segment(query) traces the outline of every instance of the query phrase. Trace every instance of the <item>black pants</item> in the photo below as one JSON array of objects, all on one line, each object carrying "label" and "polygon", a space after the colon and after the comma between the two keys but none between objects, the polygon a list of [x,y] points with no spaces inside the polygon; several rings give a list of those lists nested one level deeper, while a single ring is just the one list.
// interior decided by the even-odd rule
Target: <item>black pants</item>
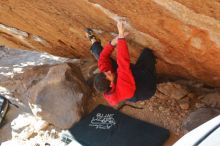
[{"label": "black pants", "polygon": [[[153,96],[155,94],[156,90],[156,75],[155,66],[156,60],[155,62],[155,57],[151,50],[147,48],[144,48],[143,52],[142,52],[137,61],[136,64],[131,64],[131,67],[132,73],[134,77],[136,86],[136,90],[134,95],[133,97],[128,100],[134,102],[141,100],[144,100],[149,98]],[[91,47],[91,52],[98,61],[101,52],[103,48],[100,42],[95,42]],[[112,65],[115,72],[117,73],[117,68],[118,66],[115,60],[111,58]]]}]

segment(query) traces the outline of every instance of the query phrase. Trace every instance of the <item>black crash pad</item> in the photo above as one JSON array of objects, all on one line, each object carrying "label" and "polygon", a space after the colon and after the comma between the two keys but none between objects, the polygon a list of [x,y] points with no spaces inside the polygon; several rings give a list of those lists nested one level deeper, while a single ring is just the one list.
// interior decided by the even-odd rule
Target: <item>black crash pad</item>
[{"label": "black crash pad", "polygon": [[168,130],[158,126],[138,120],[130,117],[112,108],[103,105],[99,105],[96,109],[71,128],[69,130],[76,140],[84,146],[162,146],[169,136],[169,132]]}]

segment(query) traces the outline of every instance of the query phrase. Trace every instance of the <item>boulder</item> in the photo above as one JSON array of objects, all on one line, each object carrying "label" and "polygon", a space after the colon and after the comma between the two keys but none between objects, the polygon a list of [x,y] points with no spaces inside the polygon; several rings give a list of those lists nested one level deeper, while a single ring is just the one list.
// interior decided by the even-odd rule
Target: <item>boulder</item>
[{"label": "boulder", "polygon": [[27,97],[29,101],[29,104],[34,115],[38,116],[50,123],[62,129],[67,129],[71,127],[75,122],[79,121],[85,110],[84,106],[88,97],[90,93],[88,86],[87,86],[79,68],[72,64],[66,64],[62,64],[53,66],[49,68],[47,75],[35,84],[28,89],[27,93]]},{"label": "boulder", "polygon": [[183,128],[184,132],[188,132],[199,126],[204,123],[220,114],[220,110],[211,108],[200,108],[195,111],[191,112],[187,118],[183,121]]},{"label": "boulder", "polygon": [[179,100],[184,97],[188,94],[189,94],[189,93],[186,88],[187,87],[182,86],[179,84],[168,82],[166,83],[162,83],[158,84],[157,89],[160,93],[164,94],[165,97],[169,97],[174,99]]}]

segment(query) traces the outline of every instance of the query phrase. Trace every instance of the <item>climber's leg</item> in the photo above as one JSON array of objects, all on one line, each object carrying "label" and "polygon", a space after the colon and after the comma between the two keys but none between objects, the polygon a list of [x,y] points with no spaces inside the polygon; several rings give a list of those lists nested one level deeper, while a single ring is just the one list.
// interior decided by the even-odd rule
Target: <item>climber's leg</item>
[{"label": "climber's leg", "polygon": [[[100,39],[97,38],[94,34],[93,30],[88,28],[86,30],[86,35],[90,41],[91,41],[92,45],[90,48],[90,51],[97,61],[99,59],[101,51],[103,50],[103,47],[102,47]],[[116,71],[118,66],[117,65],[116,61],[114,59],[110,58],[111,60],[112,66],[115,71]]]},{"label": "climber's leg", "polygon": [[92,53],[96,60],[98,60],[101,52],[103,48],[102,48],[100,39],[97,38],[94,33],[92,29],[88,28],[85,29],[86,36],[90,41],[92,45],[90,49],[91,53]]},{"label": "climber's leg", "polygon": [[155,73],[155,66],[156,60],[154,54],[151,52],[153,51],[148,48],[144,48],[144,49],[138,59],[135,65],[135,67],[142,70],[146,70],[152,72],[150,73]]},{"label": "climber's leg", "polygon": [[92,54],[96,59],[97,61],[99,59],[101,51],[103,50],[103,48],[101,44],[101,42],[95,41],[92,45],[90,49],[90,50]]},{"label": "climber's leg", "polygon": [[149,99],[150,98],[155,94],[156,88],[156,73],[155,66],[156,60],[155,62],[155,57],[151,50],[147,48],[145,48],[138,59],[133,69],[132,70],[134,77],[136,85],[136,89],[133,99],[132,97],[129,101],[135,102],[141,100]]}]

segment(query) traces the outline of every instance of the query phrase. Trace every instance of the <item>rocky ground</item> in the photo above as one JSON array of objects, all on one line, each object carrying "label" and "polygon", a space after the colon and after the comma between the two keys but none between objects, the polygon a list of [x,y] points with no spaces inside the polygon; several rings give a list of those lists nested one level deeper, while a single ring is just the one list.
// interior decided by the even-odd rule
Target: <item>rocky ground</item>
[{"label": "rocky ground", "polygon": [[[82,72],[86,80],[96,71],[96,65],[94,61],[89,59],[80,61],[78,60],[55,57],[47,54],[9,49],[1,47],[0,54],[0,94],[3,94],[20,108],[16,108],[12,104],[5,119],[5,124],[0,130],[0,142],[4,145],[34,145],[36,142],[42,145],[48,141],[51,145],[65,145],[59,140],[59,136],[62,131],[62,121],[44,115],[46,111],[48,116],[55,111],[44,108],[44,113],[37,111],[35,114],[35,105],[39,105],[43,106],[40,99],[40,95],[44,94],[48,102],[51,100],[51,96],[56,99],[56,95],[45,94],[51,91],[50,84],[54,85],[54,81],[58,88],[63,87],[63,83],[68,84],[68,82],[74,80],[79,86],[83,85],[70,75],[65,75],[69,73],[69,67],[64,62],[71,62],[81,67]],[[217,88],[213,88],[194,81],[180,80],[169,80],[159,79],[157,91],[154,97],[149,100],[129,104],[143,109],[136,109],[129,106],[126,106],[121,109],[122,112],[132,117],[164,127],[170,130],[171,136],[165,146],[169,146],[179,139],[184,133],[194,128],[203,122],[220,113],[220,90]],[[101,95],[93,93],[91,96],[84,97],[80,101],[81,107],[84,107],[84,99],[86,99],[87,108],[83,110],[87,113],[91,111],[99,104],[107,104]],[[74,93],[65,90],[70,96],[66,100],[72,97],[72,94],[79,93],[79,89],[74,89]],[[31,96],[33,99],[29,97],[28,91],[35,91]],[[59,95],[64,91],[57,89],[57,94]],[[76,122],[78,119],[67,119],[71,122]],[[74,111],[77,115],[82,116],[79,111]],[[53,109],[53,105],[47,104],[52,109]],[[61,109],[68,110],[60,105],[60,106]],[[28,103],[34,104],[30,107]],[[57,74],[57,76],[51,76],[52,71],[52,75]],[[193,119],[197,116],[197,121]],[[42,84],[47,85],[45,88]],[[55,69],[58,65],[59,69]],[[61,117],[63,114],[61,111]]]},{"label": "rocky ground", "polygon": [[[220,112],[218,104],[219,104],[220,94],[215,91],[219,89],[213,89],[203,88],[202,85],[195,82],[191,82],[183,80],[181,80],[174,82],[168,82],[159,84],[157,92],[154,97],[149,100],[141,101],[131,105],[142,108],[144,109],[136,109],[129,106],[126,106],[120,110],[126,114],[141,120],[155,124],[168,129],[171,131],[171,138],[167,141],[166,146],[169,146],[176,142],[179,138],[189,131],[193,129],[199,125],[203,123],[212,117],[217,116]],[[93,102],[97,104],[97,102],[106,104],[104,100],[99,97],[95,97]],[[211,99],[207,99],[214,92],[215,96],[211,104]],[[217,108],[217,111],[213,111],[212,112],[213,108]],[[195,110],[195,115],[190,114]],[[202,112],[198,111],[202,109]],[[209,100],[209,102],[205,101]]]}]

